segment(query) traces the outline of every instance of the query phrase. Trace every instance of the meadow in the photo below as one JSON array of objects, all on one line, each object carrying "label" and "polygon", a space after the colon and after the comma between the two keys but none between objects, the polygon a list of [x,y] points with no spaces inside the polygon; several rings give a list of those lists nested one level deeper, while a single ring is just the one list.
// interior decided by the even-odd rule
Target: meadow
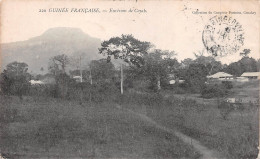
[{"label": "meadow", "polygon": [[[102,87],[102,91],[87,91],[89,88],[82,93],[78,92],[78,97],[70,95],[69,99],[54,98],[37,94],[33,96],[25,96],[21,99],[15,96],[0,96],[1,147],[0,145],[2,156],[9,158],[131,158],[136,159],[169,158],[190,158],[192,159],[201,158],[201,154],[195,150],[192,144],[186,144],[179,138],[170,133],[157,128],[150,123],[140,119],[127,111],[130,110],[139,114],[149,117],[161,125],[170,129],[180,131],[184,134],[197,140],[210,149],[217,151],[219,158],[242,159],[252,159],[257,157],[258,135],[258,104],[248,103],[244,103],[237,105],[226,103],[224,99],[215,98],[211,99],[203,99],[196,95],[192,95],[184,94],[180,95],[172,94],[168,91],[156,93],[148,93],[131,90],[125,91],[124,95],[119,95],[117,88]],[[258,98],[256,94],[258,90],[258,81],[245,84],[236,84],[230,91],[229,97]],[[84,98],[78,98],[81,94]]]},{"label": "meadow", "polygon": [[41,158],[131,158],[135,159],[140,158],[148,159],[155,158],[191,158],[195,159],[200,157],[200,154],[194,150],[192,146],[184,144],[180,139],[173,135],[156,128],[152,125],[136,118],[136,117],[124,110],[116,107],[117,103],[112,101],[100,102],[98,103],[86,101],[81,104],[77,101],[73,100],[58,99],[46,97],[34,97],[26,96],[22,99],[14,96],[0,96],[0,105],[1,139],[0,137],[1,144],[0,148],[2,157],[15,159]]},{"label": "meadow", "polygon": [[[259,81],[252,81],[247,83],[235,83],[228,96],[230,98],[247,99],[248,102],[232,104],[225,102],[225,98],[202,99],[198,94],[175,94],[170,91],[166,91],[153,95],[146,93],[132,93],[125,98],[127,108],[147,115],[155,120],[162,125],[170,128],[179,130],[185,134],[198,140],[210,149],[218,150],[220,156],[224,158],[236,159],[255,158],[257,157],[258,150],[257,150],[259,138],[258,136],[259,132],[258,120],[259,110],[258,103],[249,102],[259,100]],[[157,103],[157,106],[152,105],[148,103]],[[143,104],[145,100],[146,99],[147,104]],[[131,102],[130,99],[134,99]]]}]

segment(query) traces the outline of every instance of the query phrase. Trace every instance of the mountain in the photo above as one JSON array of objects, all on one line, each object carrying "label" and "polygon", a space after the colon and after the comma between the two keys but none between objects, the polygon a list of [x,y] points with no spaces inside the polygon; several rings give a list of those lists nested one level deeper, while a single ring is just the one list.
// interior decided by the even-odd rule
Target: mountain
[{"label": "mountain", "polygon": [[[9,63],[15,61],[24,62],[29,65],[29,72],[37,73],[46,73],[48,70],[48,63],[50,58],[57,55],[64,54],[68,55],[70,57],[78,53],[85,53],[86,57],[83,62],[85,65],[92,60],[96,60],[105,57],[98,53],[98,48],[100,47],[101,41],[100,39],[92,37],[84,33],[81,29],[75,28],[60,27],[58,28],[53,28],[49,29],[39,36],[30,39],[25,41],[14,42],[1,44],[2,62],[2,69]],[[43,67],[45,71],[41,71],[41,67]]]}]

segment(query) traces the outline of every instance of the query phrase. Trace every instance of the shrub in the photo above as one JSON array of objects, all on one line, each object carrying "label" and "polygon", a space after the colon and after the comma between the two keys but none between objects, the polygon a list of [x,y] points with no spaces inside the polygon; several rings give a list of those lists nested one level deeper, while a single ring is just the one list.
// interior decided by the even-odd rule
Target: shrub
[{"label": "shrub", "polygon": [[215,84],[216,85],[204,85],[206,86],[202,87],[201,92],[202,97],[205,98],[221,97],[224,97],[228,92],[226,88],[224,86]]},{"label": "shrub", "polygon": [[18,95],[21,99],[23,94],[24,95],[28,94],[29,88],[30,88],[30,84],[27,76],[25,75],[12,76],[4,72],[3,74],[2,72],[0,79],[0,83],[1,89],[4,95]]},{"label": "shrub", "polygon": [[222,85],[227,89],[229,89],[233,88],[233,85],[231,81],[222,81]]},{"label": "shrub", "polygon": [[69,90],[67,95],[67,99],[71,100],[90,101],[96,102],[98,103],[100,102],[112,100],[119,95],[120,91],[119,90],[115,85],[115,84],[108,82],[110,83],[105,83],[94,84],[92,85],[88,83],[84,83],[84,82],[82,83],[74,83],[70,85],[69,86]]}]

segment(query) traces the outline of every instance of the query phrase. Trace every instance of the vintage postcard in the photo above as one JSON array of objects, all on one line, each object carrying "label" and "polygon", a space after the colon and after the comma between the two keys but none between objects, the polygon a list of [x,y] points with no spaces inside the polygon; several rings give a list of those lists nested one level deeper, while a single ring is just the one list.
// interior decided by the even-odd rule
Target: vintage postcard
[{"label": "vintage postcard", "polygon": [[259,119],[260,31],[259,27],[260,11],[259,0],[220,1],[216,0],[194,1],[179,0],[173,1],[147,1],[143,0],[127,1],[79,0],[75,1],[63,0],[2,0],[0,11],[0,125],[0,159],[7,159],[124,159],[260,159],[259,150]]}]

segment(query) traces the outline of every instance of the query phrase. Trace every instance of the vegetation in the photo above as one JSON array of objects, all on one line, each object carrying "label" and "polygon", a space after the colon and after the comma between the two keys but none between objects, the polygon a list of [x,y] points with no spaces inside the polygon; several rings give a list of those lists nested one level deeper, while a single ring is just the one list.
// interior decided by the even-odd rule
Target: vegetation
[{"label": "vegetation", "polygon": [[101,59],[99,60],[95,60],[91,61],[90,65],[91,67],[91,77],[94,82],[97,83],[111,82],[116,79],[115,75],[116,73],[115,66],[112,64],[114,63],[108,63],[106,59]]},{"label": "vegetation", "polygon": [[[187,135],[197,139],[208,147],[218,151],[220,155],[231,159],[244,158],[256,158],[258,133],[257,104],[253,102],[238,102],[228,103],[224,98],[229,97],[238,97],[259,99],[259,85],[255,80],[244,84],[227,81],[212,83],[207,82],[207,76],[217,72],[222,71],[238,76],[247,71],[251,72],[259,70],[260,61],[249,57],[250,50],[246,49],[241,52],[242,59],[227,66],[216,60],[217,52],[212,52],[212,56],[204,56],[202,52],[195,54],[195,59],[185,59],[179,63],[175,56],[175,51],[160,50],[153,47],[151,43],[139,40],[130,35],[123,35],[119,37],[113,37],[102,43],[98,53],[108,56],[104,59],[92,60],[86,67],[82,65],[84,59],[82,53],[73,58],[63,54],[51,57],[49,63],[49,74],[32,76],[28,72],[28,64],[19,62],[13,62],[7,65],[6,69],[1,73],[0,80],[1,89],[0,102],[0,134],[2,155],[11,158],[35,158],[52,156],[59,158],[69,157],[100,158],[199,158],[200,154],[194,150],[192,146],[185,144],[178,138],[172,134],[163,131],[129,113],[127,110],[140,113],[153,119],[162,125],[181,131]],[[121,59],[121,71],[111,61],[112,56],[116,59]],[[32,85],[30,79],[44,81],[44,84]],[[169,80],[175,80],[175,85],[169,85]],[[80,76],[80,80],[75,80],[73,76]],[[123,65],[122,61],[126,64],[123,71]]]},{"label": "vegetation", "polygon": [[216,84],[212,85],[204,85],[204,86],[201,90],[201,94],[203,98],[218,98],[226,96],[228,93],[228,91],[226,87],[222,84]]},{"label": "vegetation", "polygon": [[126,111],[116,108],[114,102],[108,102],[94,103],[84,102],[84,106],[80,105],[75,100],[62,100],[50,98],[47,100],[42,98],[36,99],[29,97],[25,100],[21,101],[15,97],[5,97],[1,96],[0,104],[1,108],[1,139],[1,155],[10,158],[39,158],[43,157],[72,158],[78,157],[87,158],[168,158],[199,158],[200,155],[190,146],[185,144],[179,139],[171,134],[162,131],[155,128],[151,125],[137,118]]},{"label": "vegetation", "polygon": [[260,69],[257,68],[257,61],[255,59],[245,56],[247,57],[244,57],[240,60],[236,62],[230,64],[224,69],[223,69],[224,71],[233,75],[238,76],[242,75],[242,73],[247,72],[256,72]]},{"label": "vegetation", "polygon": [[200,140],[204,144],[210,148],[218,150],[221,159],[224,157],[232,159],[243,158],[256,158],[258,152],[257,148],[258,142],[258,107],[254,106],[250,106],[247,104],[243,104],[236,109],[235,106],[225,102],[220,102],[218,106],[211,102],[211,104],[199,104],[194,100],[186,98],[187,99],[182,99],[172,96],[166,98],[159,94],[153,94],[147,93],[143,94],[135,93],[130,93],[121,98],[118,102],[127,108],[146,115],[154,119],[158,122],[167,127],[180,130],[187,135]]},{"label": "vegetation", "polygon": [[29,81],[31,77],[31,76],[28,72],[27,74],[28,66],[26,63],[22,63],[18,62],[15,61],[7,65],[5,70],[4,70],[2,74],[1,72],[0,81],[2,93],[6,94],[7,95],[18,95],[21,99],[23,95],[27,94],[30,86]]}]

